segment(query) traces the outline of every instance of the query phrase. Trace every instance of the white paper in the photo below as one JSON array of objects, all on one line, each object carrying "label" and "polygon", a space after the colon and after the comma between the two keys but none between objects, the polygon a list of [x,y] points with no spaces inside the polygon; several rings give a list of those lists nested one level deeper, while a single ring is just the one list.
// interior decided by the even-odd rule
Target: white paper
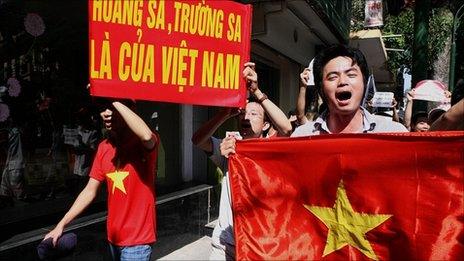
[{"label": "white paper", "polygon": [[416,88],[414,96],[414,99],[421,100],[431,101],[436,102],[445,102],[446,100],[445,94],[443,89],[437,86],[431,84],[427,84]]},{"label": "white paper", "polygon": [[310,61],[310,62],[308,66],[308,68],[310,71],[310,76],[308,82],[308,86],[313,86],[315,85],[314,80],[313,68],[314,58]]},{"label": "white paper", "polygon": [[226,138],[229,137],[233,137],[237,140],[242,140],[242,137],[238,131],[226,131]]},{"label": "white paper", "polygon": [[382,107],[391,108],[394,95],[392,92],[376,92],[373,97],[372,100],[372,106],[375,107]]}]

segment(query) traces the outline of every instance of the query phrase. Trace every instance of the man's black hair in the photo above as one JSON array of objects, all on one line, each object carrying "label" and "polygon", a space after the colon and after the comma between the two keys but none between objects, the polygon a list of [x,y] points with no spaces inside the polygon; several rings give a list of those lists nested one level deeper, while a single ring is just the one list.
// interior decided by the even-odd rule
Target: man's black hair
[{"label": "man's black hair", "polygon": [[263,114],[263,119],[264,121],[269,123],[272,124],[272,122],[271,122],[269,117],[266,111],[262,105],[259,101],[254,95],[250,95],[250,97],[248,97],[248,103],[253,102],[257,103],[258,104],[262,107],[263,107],[264,115]]},{"label": "man's black hair", "polygon": [[254,102],[259,103],[259,101],[254,95],[250,95],[247,99],[248,101],[246,102]]},{"label": "man's black hair", "polygon": [[325,100],[325,96],[322,89],[323,74],[323,70],[326,64],[331,60],[338,57],[349,57],[352,61],[352,65],[358,65],[360,69],[363,76],[364,88],[365,89],[368,81],[369,73],[367,62],[362,52],[358,49],[354,48],[344,45],[336,44],[337,45],[332,45],[321,51],[315,58],[313,66],[313,71],[315,86],[320,95],[323,99],[324,102],[328,102]]},{"label": "man's black hair", "polygon": [[288,117],[294,116],[295,115],[296,117],[296,109],[295,109],[288,111],[287,116]]}]

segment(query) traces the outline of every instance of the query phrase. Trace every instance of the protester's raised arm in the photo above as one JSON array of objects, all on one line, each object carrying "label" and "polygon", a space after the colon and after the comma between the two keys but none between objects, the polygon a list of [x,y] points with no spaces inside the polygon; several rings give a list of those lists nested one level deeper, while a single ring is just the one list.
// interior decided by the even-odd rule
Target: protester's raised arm
[{"label": "protester's raised arm", "polygon": [[297,100],[296,110],[296,114],[298,125],[302,125],[306,123],[308,120],[305,113],[306,99],[306,90],[308,86],[311,75],[311,71],[309,68],[305,68],[301,74],[300,75],[300,83],[299,92]]},{"label": "protester's raised arm", "polygon": [[134,112],[125,105],[117,101],[112,103],[114,108],[117,110],[128,126],[142,142],[145,148],[149,149],[149,150],[153,148],[156,144],[158,142],[153,134],[151,130],[145,122]]},{"label": "protester's raised arm", "polygon": [[452,106],[449,110],[444,113],[435,121],[431,124],[430,131],[449,130],[464,130],[464,99],[462,99]]},{"label": "protester's raised arm", "polygon": [[265,111],[269,117],[272,123],[276,128],[278,132],[279,136],[290,136],[292,129],[291,124],[287,117],[279,107],[275,105],[272,101],[268,99],[266,95],[259,90],[258,83],[258,79],[257,75],[255,71],[255,64],[251,62],[247,62],[244,66],[243,77],[247,80],[248,88],[251,94],[253,94],[261,104]]},{"label": "protester's raised arm", "polygon": [[302,125],[306,123],[307,123],[308,120],[305,113],[306,99],[306,86],[300,86],[299,88],[299,92],[297,100],[296,109],[296,116],[298,125]]},{"label": "protester's raised arm", "polygon": [[192,139],[193,144],[201,149],[206,152],[211,153],[213,148],[212,145],[211,138],[214,133],[224,122],[230,118],[239,114],[240,110],[236,108],[230,108],[226,107],[228,108],[223,108],[212,118],[204,124],[193,134]]},{"label": "protester's raised arm", "polygon": [[44,240],[48,238],[52,238],[53,244],[55,246],[57,241],[62,234],[65,227],[77,216],[83,212],[91,203],[95,198],[98,192],[98,189],[100,185],[100,182],[92,178],[90,178],[86,186],[78,196],[69,210],[53,230],[48,233],[44,238]]},{"label": "protester's raised arm", "polygon": [[[292,131],[292,127],[290,121],[280,108],[276,105],[269,99],[267,99],[261,91],[258,89],[253,93],[257,99],[262,101],[261,104],[267,114],[273,125],[277,130],[279,136],[290,136]],[[265,99],[263,100],[263,96]]]},{"label": "protester's raised arm", "polygon": [[412,89],[406,93],[407,100],[406,109],[405,107],[404,123],[405,127],[410,131],[411,131],[411,120],[412,114],[413,100],[415,92],[415,89]]},{"label": "protester's raised arm", "polygon": [[399,122],[400,122],[399,116],[397,111],[396,107],[398,103],[394,97],[392,101],[392,106],[391,106],[393,114],[392,115],[392,121]]}]

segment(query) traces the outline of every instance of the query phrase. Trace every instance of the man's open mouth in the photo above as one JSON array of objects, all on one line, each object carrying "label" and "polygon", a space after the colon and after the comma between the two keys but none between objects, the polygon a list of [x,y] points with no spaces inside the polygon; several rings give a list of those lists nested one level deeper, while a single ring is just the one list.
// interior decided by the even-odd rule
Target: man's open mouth
[{"label": "man's open mouth", "polygon": [[336,99],[340,101],[344,101],[348,100],[352,97],[352,93],[348,91],[341,91],[343,92],[339,92],[334,95],[336,95]]},{"label": "man's open mouth", "polygon": [[251,123],[247,120],[242,120],[241,123],[241,127],[242,129],[246,129],[251,128]]}]

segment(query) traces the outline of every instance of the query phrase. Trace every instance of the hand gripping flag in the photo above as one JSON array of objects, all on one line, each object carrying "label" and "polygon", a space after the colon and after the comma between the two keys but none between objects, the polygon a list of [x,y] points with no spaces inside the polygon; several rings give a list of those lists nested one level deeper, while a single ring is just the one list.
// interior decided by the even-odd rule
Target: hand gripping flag
[{"label": "hand gripping flag", "polygon": [[233,209],[237,260],[321,260],[386,260],[458,260],[464,256],[464,131],[443,133],[411,134],[362,134],[330,135],[285,139],[239,141],[237,145],[236,154],[230,158],[229,164]]}]

